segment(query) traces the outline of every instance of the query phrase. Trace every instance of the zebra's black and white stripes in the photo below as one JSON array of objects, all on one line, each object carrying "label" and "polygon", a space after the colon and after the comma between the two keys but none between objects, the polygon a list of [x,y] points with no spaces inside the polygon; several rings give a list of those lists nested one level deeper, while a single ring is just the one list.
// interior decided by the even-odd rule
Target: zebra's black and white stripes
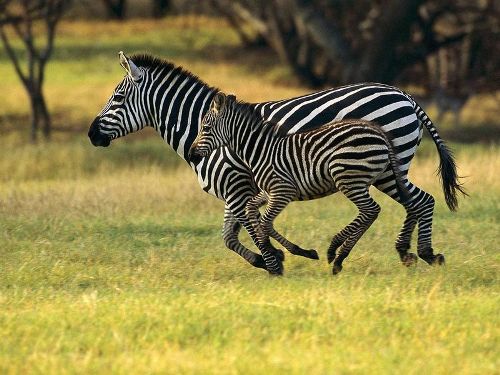
[{"label": "zebra's black and white stripes", "polygon": [[[235,97],[219,93],[215,96],[210,110],[204,117],[198,138],[193,144],[190,152],[204,157],[220,146],[227,146],[237,154],[250,168],[260,189],[268,195],[268,205],[262,219],[258,220],[258,207],[253,199],[247,206],[247,211],[252,223],[258,230],[258,238],[264,252],[269,244],[269,236],[273,221],[290,201],[312,199],[340,191],[358,207],[359,215],[337,235],[332,240],[328,253],[329,260],[334,262],[333,273],[338,273],[342,268],[342,263],[358,240],[378,216],[381,207],[370,196],[368,188],[387,168],[393,171],[398,194],[396,199],[403,204],[408,204],[409,195],[399,173],[399,163],[394,155],[390,141],[380,128],[364,120],[340,120],[309,131],[288,135],[271,123],[266,124],[249,104],[236,102]],[[267,268],[278,273],[281,269],[273,270],[274,263]]]},{"label": "zebra's black and white stripes", "polygon": [[[200,184],[205,191],[225,201],[225,219],[234,225],[225,224],[223,232],[225,243],[255,266],[262,266],[262,257],[243,247],[237,238],[240,223],[245,225],[246,217],[242,200],[248,200],[257,193],[250,171],[236,155],[226,148],[217,149],[208,157],[195,161],[188,158],[187,153],[198,132],[198,125],[217,91],[190,73],[166,61],[147,55],[137,55],[129,58],[121,54],[120,61],[127,73],[100,114],[96,117],[89,130],[89,137],[95,146],[108,146],[112,140],[148,126],[153,126],[165,142],[171,145],[178,154],[186,160],[197,174]],[[394,149],[402,164],[402,173],[404,180],[422,134],[423,125],[432,133],[433,125],[413,99],[399,89],[381,84],[365,83],[326,90],[291,99],[254,104],[254,108],[266,119],[277,122],[283,130],[291,133],[318,127],[329,121],[344,118],[358,118],[375,121],[394,141]],[[396,245],[402,257],[409,248],[414,219],[419,210],[430,212],[429,220],[418,221],[419,228],[429,228],[419,232],[419,247],[432,254],[430,242],[430,229],[432,221],[432,197],[407,180],[414,207],[408,208],[407,235]],[[444,191],[453,199],[460,188],[457,184],[456,170],[450,154],[441,145],[440,137],[435,133],[434,140],[437,144],[442,166],[441,173]],[[396,192],[391,171],[387,170],[373,185],[394,197]]]}]

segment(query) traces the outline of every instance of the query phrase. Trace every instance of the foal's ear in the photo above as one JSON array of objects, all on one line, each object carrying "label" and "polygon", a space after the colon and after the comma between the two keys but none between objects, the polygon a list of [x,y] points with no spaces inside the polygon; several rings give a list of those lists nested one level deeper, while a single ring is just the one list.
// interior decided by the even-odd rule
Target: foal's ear
[{"label": "foal's ear", "polygon": [[142,73],[138,67],[134,64],[134,62],[121,51],[119,53],[120,64],[125,70],[130,77],[135,81],[139,81],[142,77]]},{"label": "foal's ear", "polygon": [[220,92],[218,92],[214,97],[211,103],[211,107],[210,109],[216,113],[218,113],[224,108],[226,101],[226,96],[224,93]]}]

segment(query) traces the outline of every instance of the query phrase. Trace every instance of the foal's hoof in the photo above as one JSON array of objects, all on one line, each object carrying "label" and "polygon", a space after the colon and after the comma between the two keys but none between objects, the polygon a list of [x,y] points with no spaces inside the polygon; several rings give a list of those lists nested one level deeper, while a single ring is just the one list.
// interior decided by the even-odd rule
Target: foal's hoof
[{"label": "foal's hoof", "polygon": [[275,266],[269,267],[267,269],[270,276],[282,276],[283,274],[284,268],[281,262]]},{"label": "foal's hoof", "polygon": [[285,259],[285,255],[283,251],[279,249],[272,247],[272,254],[281,262],[283,262]]},{"label": "foal's hoof", "polygon": [[254,259],[251,263],[254,267],[263,269],[267,270],[266,264],[263,257],[260,255],[256,255]]},{"label": "foal's hoof", "polygon": [[418,257],[413,253],[408,253],[403,256],[402,256],[401,260],[404,266],[409,267],[410,267],[416,264],[418,260]]},{"label": "foal's hoof", "polygon": [[305,257],[316,260],[320,260],[319,255],[317,251],[313,249],[309,250],[305,250],[305,251],[307,255],[304,255]]},{"label": "foal's hoof", "polygon": [[335,275],[336,275],[341,272],[343,267],[341,266],[343,265],[338,265],[334,264],[332,268],[332,274]]},{"label": "foal's hoof", "polygon": [[327,254],[327,259],[329,264],[333,262],[336,256],[336,253],[337,247],[333,248],[329,248]]},{"label": "foal's hoof", "polygon": [[304,257],[306,258],[318,260],[319,258],[318,252],[317,251],[313,249],[307,250],[303,249],[296,245],[289,251],[292,253],[292,254]]}]

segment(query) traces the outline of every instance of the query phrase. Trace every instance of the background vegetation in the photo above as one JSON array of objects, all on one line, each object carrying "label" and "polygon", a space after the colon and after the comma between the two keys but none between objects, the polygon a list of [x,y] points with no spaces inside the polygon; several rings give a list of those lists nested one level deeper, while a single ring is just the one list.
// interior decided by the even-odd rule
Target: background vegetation
[{"label": "background vegetation", "polygon": [[[437,198],[433,247],[447,256],[446,268],[430,268],[421,262],[413,269],[402,268],[392,245],[405,215],[402,208],[375,191],[382,208],[381,216],[352,253],[341,276],[332,277],[324,255],[331,235],[352,219],[356,211],[341,195],[290,206],[280,217],[276,226],[297,243],[319,249],[322,259],[318,262],[287,256],[285,277],[277,279],[249,266],[225,248],[220,237],[223,203],[201,192],[194,174],[151,132],[146,131],[117,141],[109,149],[93,149],[85,135],[88,126],[123,75],[116,52],[148,51],[168,58],[201,76],[206,81],[250,101],[286,97],[309,91],[266,48],[241,52],[239,36],[221,20],[184,16],[157,21],[139,20],[120,22],[62,21],[52,61],[47,66],[46,96],[56,126],[52,141],[27,144],[28,100],[3,50],[0,54],[0,122],[0,373],[18,373],[293,373],[498,373],[499,341],[498,225],[500,220],[500,154],[495,140],[498,105],[494,96],[474,97],[461,113],[461,127],[456,128],[450,116],[437,125],[446,139],[454,139],[452,146],[471,198],[461,200],[461,211],[452,215],[446,208],[435,172],[437,161],[433,144],[424,140],[411,171],[413,180]],[[483,141],[476,144],[459,142],[474,137]]]}]

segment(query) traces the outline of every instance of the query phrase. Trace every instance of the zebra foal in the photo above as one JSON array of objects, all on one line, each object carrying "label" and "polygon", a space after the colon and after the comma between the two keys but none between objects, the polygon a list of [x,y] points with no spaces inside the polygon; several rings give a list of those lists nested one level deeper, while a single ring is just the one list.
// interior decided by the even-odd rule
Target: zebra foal
[{"label": "zebra foal", "polygon": [[400,174],[398,160],[387,137],[379,127],[365,120],[340,120],[309,131],[288,135],[272,123],[267,123],[246,103],[237,102],[235,97],[218,92],[215,96],[208,111],[203,118],[199,135],[189,150],[191,155],[204,157],[220,146],[227,146],[248,165],[258,186],[268,197],[268,206],[259,221],[259,195],[246,204],[247,214],[257,233],[260,248],[265,259],[265,252],[271,251],[269,236],[273,229],[273,221],[291,201],[314,199],[340,191],[357,206],[359,213],[353,221],[333,237],[328,252],[328,260],[333,263],[332,273],[336,274],[342,270],[342,263],[357,242],[378,216],[380,207],[369,194],[369,186],[388,168],[393,171],[397,193],[396,200],[403,204],[409,202],[409,193]]}]

